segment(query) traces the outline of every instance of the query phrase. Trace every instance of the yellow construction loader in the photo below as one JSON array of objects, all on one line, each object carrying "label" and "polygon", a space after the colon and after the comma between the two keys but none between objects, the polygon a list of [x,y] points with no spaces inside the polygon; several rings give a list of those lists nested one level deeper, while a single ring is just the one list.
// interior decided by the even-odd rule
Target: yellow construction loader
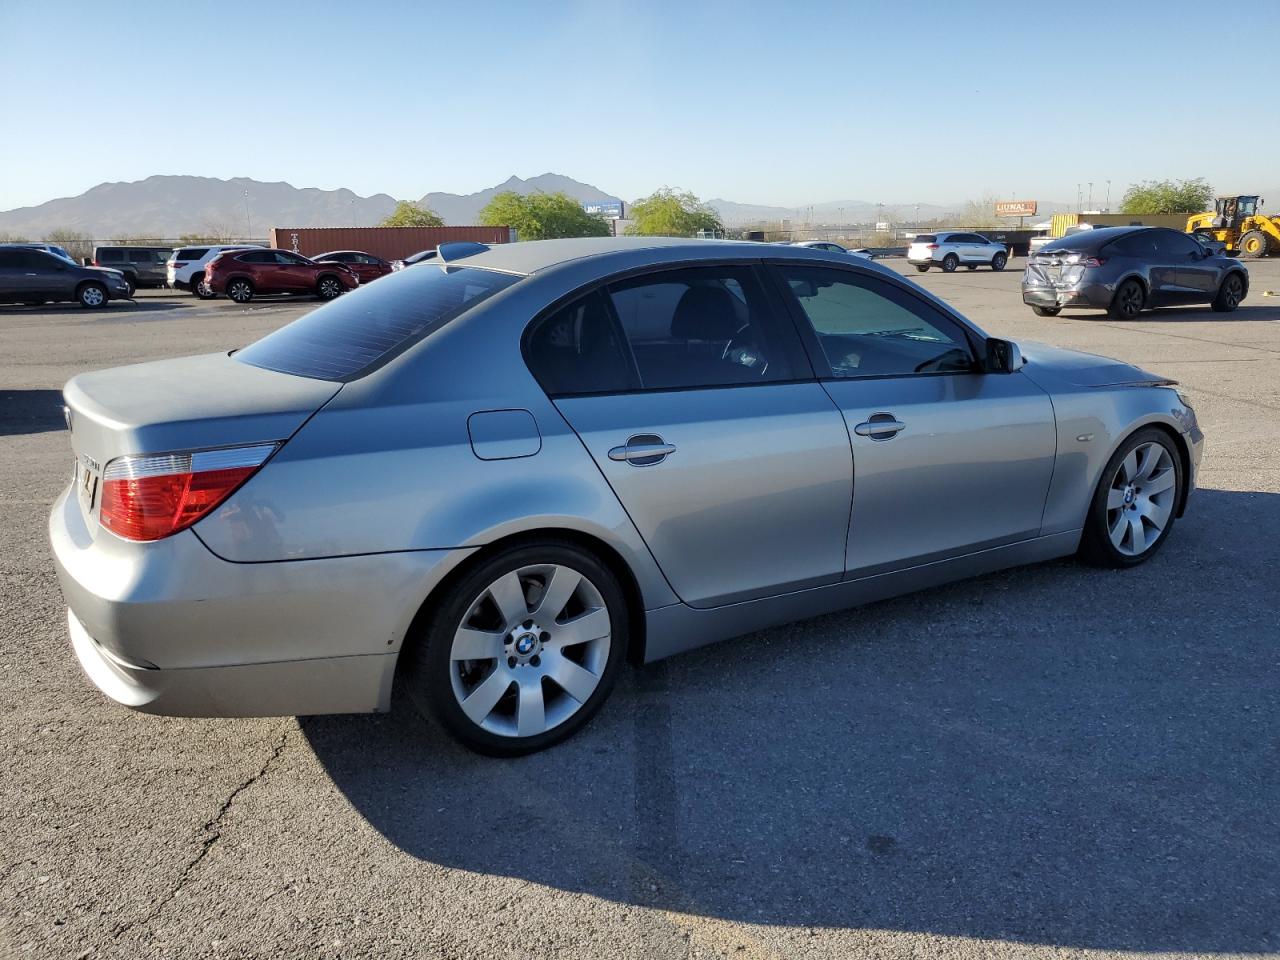
[{"label": "yellow construction loader", "polygon": [[1243,258],[1254,258],[1280,254],[1280,217],[1269,217],[1258,213],[1264,202],[1259,196],[1230,196],[1216,198],[1214,211],[1192,215],[1187,221],[1186,232],[1198,234],[1225,243],[1227,252],[1233,252]]}]

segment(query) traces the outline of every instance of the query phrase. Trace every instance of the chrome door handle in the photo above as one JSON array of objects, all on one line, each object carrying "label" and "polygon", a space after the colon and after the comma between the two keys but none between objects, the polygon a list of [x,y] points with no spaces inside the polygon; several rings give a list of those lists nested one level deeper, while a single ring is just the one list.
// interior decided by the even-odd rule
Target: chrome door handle
[{"label": "chrome door handle", "polygon": [[875,414],[868,421],[858,424],[854,428],[854,432],[859,435],[869,437],[874,440],[890,440],[906,427],[905,423],[899,421],[890,414]]},{"label": "chrome door handle", "polygon": [[631,436],[625,445],[613,447],[607,452],[610,460],[627,462],[634,466],[646,466],[660,463],[669,455],[676,451],[675,445],[665,442],[659,435],[644,434]]}]

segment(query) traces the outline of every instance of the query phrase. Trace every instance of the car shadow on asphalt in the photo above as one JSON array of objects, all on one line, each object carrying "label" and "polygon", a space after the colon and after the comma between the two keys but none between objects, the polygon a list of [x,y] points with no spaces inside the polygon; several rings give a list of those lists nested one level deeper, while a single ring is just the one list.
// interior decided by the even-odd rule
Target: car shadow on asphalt
[{"label": "car shadow on asphalt", "polygon": [[[1163,307],[1146,311],[1130,321],[1118,320],[1113,322],[1128,323],[1161,322],[1212,322],[1216,324],[1225,324],[1245,322],[1280,322],[1280,301],[1275,301],[1273,305],[1258,305],[1242,306],[1230,313],[1218,313],[1206,307]],[[1105,311],[1089,312],[1064,312],[1059,319],[1092,320],[1113,320]]]},{"label": "car shadow on asphalt", "polygon": [[117,317],[122,314],[135,314],[187,309],[192,305],[184,300],[161,299],[121,300],[112,300],[102,307],[94,309],[86,309],[76,302],[58,303],[50,303],[38,306],[6,305],[0,307],[0,319],[8,316],[73,314],[87,320]]},{"label": "car shadow on asphalt", "polygon": [[59,390],[35,389],[19,390],[0,388],[0,436],[40,433],[64,429],[63,398]]},{"label": "car shadow on asphalt", "polygon": [[399,849],[424,861],[478,873],[503,875],[624,903],[752,924],[908,931],[1080,948],[1247,953],[1280,949],[1280,776],[1275,733],[1280,715],[1276,543],[1280,541],[1280,495],[1202,489],[1161,553],[1133,571],[1101,571],[1067,560],[1005,572],[732,640],[626,673],[605,710],[577,738],[536,756],[504,761],[470,755],[400,702],[389,716],[304,718],[301,729],[318,759],[355,809]]}]

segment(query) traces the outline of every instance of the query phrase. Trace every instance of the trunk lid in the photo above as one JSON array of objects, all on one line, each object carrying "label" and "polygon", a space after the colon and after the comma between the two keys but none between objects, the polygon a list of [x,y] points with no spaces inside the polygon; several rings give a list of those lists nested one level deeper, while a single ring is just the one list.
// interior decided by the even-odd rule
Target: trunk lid
[{"label": "trunk lid", "polygon": [[243,363],[220,353],[127,366],[78,375],[68,382],[63,391],[75,460],[73,482],[89,529],[97,534],[98,491],[103,470],[112,459],[127,454],[154,454],[287,440],[313,413],[337,394],[341,384],[278,373]]}]

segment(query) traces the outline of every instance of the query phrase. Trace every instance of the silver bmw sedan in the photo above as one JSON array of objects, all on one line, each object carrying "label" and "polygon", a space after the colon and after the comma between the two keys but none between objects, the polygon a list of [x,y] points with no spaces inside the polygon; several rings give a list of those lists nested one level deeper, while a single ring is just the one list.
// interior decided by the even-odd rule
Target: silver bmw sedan
[{"label": "silver bmw sedan", "polygon": [[528,753],[570,736],[603,705],[626,659],[642,664],[752,630],[1019,564],[1075,554],[1092,563],[1124,568],[1147,560],[1165,543],[1192,490],[1203,439],[1193,411],[1169,380],[1099,356],[994,339],[918,286],[872,262],[808,248],[730,242],[607,238],[498,245],[442,244],[435,259],[330,302],[241,350],[80,374],[64,388],[75,475],[52,509],[50,535],[74,649],[87,675],[113,700],[146,712],[195,716],[287,715],[388,710],[397,676],[414,703],[473,749],[496,755]]}]

